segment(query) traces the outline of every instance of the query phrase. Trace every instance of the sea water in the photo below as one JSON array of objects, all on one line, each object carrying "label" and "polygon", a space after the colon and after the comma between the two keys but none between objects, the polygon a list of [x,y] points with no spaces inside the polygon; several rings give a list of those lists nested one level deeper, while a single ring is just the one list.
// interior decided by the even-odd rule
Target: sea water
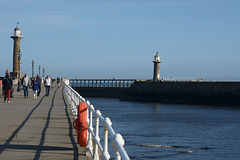
[{"label": "sea water", "polygon": [[120,101],[118,99],[96,98],[85,98],[93,104],[96,110],[100,110],[103,116],[111,119],[113,127],[116,133],[120,133],[126,142],[124,146],[130,158],[134,160],[152,160],[150,159],[172,160],[236,160],[240,159],[240,108],[223,107],[211,106],[191,105],[162,104],[154,103],[144,103]]}]

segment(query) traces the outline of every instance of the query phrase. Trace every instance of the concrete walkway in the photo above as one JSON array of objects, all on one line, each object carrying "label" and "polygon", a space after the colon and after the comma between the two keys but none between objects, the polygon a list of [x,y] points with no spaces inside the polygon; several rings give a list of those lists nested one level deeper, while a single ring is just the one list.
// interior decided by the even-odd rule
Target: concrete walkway
[{"label": "concrete walkway", "polygon": [[85,148],[79,147],[76,143],[76,130],[72,128],[73,117],[64,94],[63,93],[63,88],[54,87],[50,92],[50,96],[48,97],[44,96],[45,92],[45,88],[43,86],[41,94],[37,99],[33,99],[33,94],[31,88],[29,91],[29,98],[25,99],[23,95],[23,91],[19,92],[16,92],[17,88],[15,86],[14,97],[10,99],[10,103],[3,102],[3,96],[0,88],[0,160],[46,160],[50,159],[57,160],[66,160],[77,159],[81,160],[90,159],[85,156]]}]

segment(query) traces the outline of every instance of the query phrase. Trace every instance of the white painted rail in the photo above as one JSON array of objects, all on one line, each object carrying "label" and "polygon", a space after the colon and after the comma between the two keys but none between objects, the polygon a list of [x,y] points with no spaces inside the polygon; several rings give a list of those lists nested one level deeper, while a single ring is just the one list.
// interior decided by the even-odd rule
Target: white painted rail
[{"label": "white painted rail", "polygon": [[[88,107],[88,142],[87,147],[86,147],[90,154],[93,160],[98,160],[100,159],[109,160],[110,158],[108,147],[109,142],[108,141],[108,135],[110,135],[111,139],[111,145],[114,150],[115,160],[128,160],[130,159],[128,155],[123,146],[124,146],[124,140],[120,134],[116,133],[115,132],[112,127],[112,123],[109,117],[104,118],[99,110],[95,110],[93,105],[91,105],[89,101],[87,101],[78,93],[73,89],[71,88],[69,84],[69,80],[64,81],[64,88],[65,94],[71,107],[72,112],[75,117],[76,120],[77,116],[77,108],[80,102],[86,102]],[[101,145],[101,140],[99,136],[99,123],[100,121],[104,130],[102,141],[103,141]],[[95,120],[95,125],[93,128],[93,116]]]},{"label": "white painted rail", "polygon": [[202,82],[205,81],[201,78],[194,77],[196,78],[192,77],[163,77],[162,76],[161,81],[168,81],[173,82],[171,81],[176,82]]}]

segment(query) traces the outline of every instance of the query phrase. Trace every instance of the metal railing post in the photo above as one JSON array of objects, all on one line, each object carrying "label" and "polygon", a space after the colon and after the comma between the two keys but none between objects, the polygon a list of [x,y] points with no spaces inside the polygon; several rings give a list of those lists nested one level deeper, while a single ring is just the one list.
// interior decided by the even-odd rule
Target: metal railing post
[{"label": "metal railing post", "polygon": [[[95,116],[96,123],[95,126],[95,138],[97,142],[95,143],[94,150],[94,157],[93,155],[94,159],[95,160],[99,160],[98,147],[97,141],[98,142],[100,142],[99,133],[99,118],[96,114]],[[98,110],[97,109],[96,113],[97,114],[101,116],[101,112]]]},{"label": "metal railing post", "polygon": [[[93,105],[88,106],[91,108],[90,110],[89,108],[89,128],[92,132],[93,130],[92,121],[92,117],[93,113],[92,110],[91,109],[95,110],[94,109]],[[91,153],[92,151],[93,153],[93,141],[92,143],[93,139],[91,132],[89,132],[88,147]]]},{"label": "metal railing post", "polygon": [[121,160],[121,157],[117,147],[116,143],[120,145],[121,146],[123,146],[125,142],[124,141],[121,135],[117,133],[117,135],[116,133],[112,139],[112,143],[111,141],[113,147],[115,151],[115,160]]},{"label": "metal railing post", "polygon": [[104,130],[104,135],[103,150],[103,156],[104,156],[106,160],[109,160],[110,159],[110,155],[108,151],[108,130],[107,125],[110,126],[112,125],[112,123],[108,117],[105,118],[105,123],[107,124],[103,124]]}]

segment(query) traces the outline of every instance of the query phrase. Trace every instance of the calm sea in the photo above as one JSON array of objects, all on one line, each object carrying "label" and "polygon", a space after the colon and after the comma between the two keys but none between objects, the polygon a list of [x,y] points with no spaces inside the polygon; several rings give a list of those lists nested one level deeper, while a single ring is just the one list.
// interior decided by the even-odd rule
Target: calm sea
[{"label": "calm sea", "polygon": [[154,159],[165,160],[240,160],[240,108],[221,107],[209,106],[187,105],[166,104],[146,103],[130,102],[120,101],[117,99],[93,98],[85,98],[93,104],[96,110],[99,109],[104,117],[108,117],[111,119],[114,130],[122,135],[125,140],[125,148],[131,159],[136,160],[150,160]]}]

